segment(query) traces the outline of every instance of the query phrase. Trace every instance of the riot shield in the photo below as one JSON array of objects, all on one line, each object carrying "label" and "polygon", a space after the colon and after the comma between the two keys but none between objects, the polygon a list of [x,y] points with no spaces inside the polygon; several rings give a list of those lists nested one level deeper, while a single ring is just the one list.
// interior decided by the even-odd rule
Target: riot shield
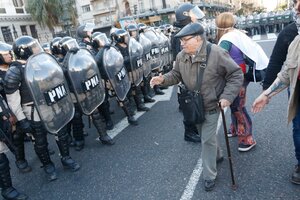
[{"label": "riot shield", "polygon": [[162,39],[162,45],[161,54],[163,58],[163,66],[168,66],[170,64],[169,53],[170,55],[169,45],[169,41],[167,37],[161,32],[160,35]]},{"label": "riot shield", "polygon": [[129,79],[128,73],[123,63],[124,63],[123,57],[121,53],[114,47],[110,47],[109,49],[105,49],[103,53],[103,67],[109,79],[109,81],[115,92],[119,100],[123,101],[125,98],[131,87],[131,83]]},{"label": "riot shield", "polygon": [[72,87],[72,92],[74,92],[76,98],[79,105],[81,109],[84,114],[89,115],[104,101],[105,95],[105,87],[100,74],[97,64],[92,55],[87,49],[79,49],[77,53],[70,53],[68,57],[67,64],[67,71],[68,79]]},{"label": "riot shield", "polygon": [[30,57],[27,61],[24,74],[26,83],[34,100],[34,104],[37,109],[39,115],[46,129],[51,133],[56,133],[62,128],[73,118],[74,112],[74,106],[72,101],[67,83],[62,69],[54,57],[47,53],[41,52]]},{"label": "riot shield", "polygon": [[144,34],[151,42],[151,51],[150,51],[152,59],[151,60],[151,68],[152,70],[156,70],[156,69],[160,68],[161,64],[160,56],[160,52],[159,39],[156,34],[152,29],[147,29]]},{"label": "riot shield", "polygon": [[129,77],[132,83],[137,86],[142,82],[143,78],[143,73],[144,75],[143,68],[143,49],[142,45],[133,38],[131,37],[129,41],[128,49],[129,49],[130,62],[131,66],[131,70],[129,73]]},{"label": "riot shield", "polygon": [[140,33],[139,37],[139,41],[143,48],[143,62],[144,76],[147,77],[151,72],[151,41],[143,34],[145,33]]}]

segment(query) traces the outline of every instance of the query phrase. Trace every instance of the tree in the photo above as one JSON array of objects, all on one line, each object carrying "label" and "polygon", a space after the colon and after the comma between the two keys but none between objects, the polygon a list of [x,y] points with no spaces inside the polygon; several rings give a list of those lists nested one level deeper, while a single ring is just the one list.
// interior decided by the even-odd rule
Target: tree
[{"label": "tree", "polygon": [[47,26],[53,34],[54,28],[59,22],[60,17],[63,15],[63,7],[61,1],[62,0],[28,0],[27,6],[26,8],[27,12],[29,12],[32,18],[39,23],[43,27]]},{"label": "tree", "polygon": [[28,0],[26,8],[26,12],[30,13],[31,17],[36,21],[43,27],[48,27],[53,34],[54,32],[54,27],[61,24],[59,23],[63,20],[64,16],[68,16],[71,21],[73,25],[76,25],[77,12],[76,12],[74,0],[67,0],[69,1],[63,0]]}]

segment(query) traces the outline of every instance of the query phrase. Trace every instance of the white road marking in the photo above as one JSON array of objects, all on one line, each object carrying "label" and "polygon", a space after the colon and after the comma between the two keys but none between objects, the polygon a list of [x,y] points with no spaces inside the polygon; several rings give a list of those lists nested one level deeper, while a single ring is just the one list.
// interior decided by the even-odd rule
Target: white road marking
[{"label": "white road marking", "polygon": [[181,200],[188,200],[192,199],[194,192],[199,181],[199,179],[202,173],[203,168],[202,165],[202,161],[201,157],[200,157],[194,170],[190,177],[189,181],[180,199]]},{"label": "white road marking", "polygon": [[256,41],[261,39],[261,35],[254,35],[253,37],[252,35],[252,40]]},{"label": "white road marking", "polygon": [[[120,121],[120,122],[116,124],[113,130],[108,130],[107,133],[111,138],[113,138],[115,137],[125,129],[129,124],[127,120],[127,116]],[[147,103],[146,106],[150,108],[156,104],[157,102],[164,101],[168,101],[171,99],[172,93],[174,86],[172,86],[165,90],[162,90],[166,93],[163,95],[156,95],[153,97],[156,101],[152,103]],[[145,113],[147,112],[138,112],[134,115],[136,119],[137,119]]]},{"label": "white road marking", "polygon": [[271,33],[267,34],[268,39],[276,39],[277,37],[275,33]]}]

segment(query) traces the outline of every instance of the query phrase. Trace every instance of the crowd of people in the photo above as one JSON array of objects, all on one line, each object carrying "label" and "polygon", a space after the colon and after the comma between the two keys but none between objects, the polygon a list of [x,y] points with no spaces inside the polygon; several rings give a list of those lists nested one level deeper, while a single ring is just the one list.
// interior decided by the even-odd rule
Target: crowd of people
[{"label": "crowd of people", "polygon": [[[298,163],[291,179],[293,183],[300,184],[300,161],[298,91],[298,67],[299,29],[300,1],[294,1],[296,13],[295,22],[288,25],[281,31],[269,61],[263,50],[244,33],[236,28],[238,21],[232,13],[226,12],[217,16],[215,20],[216,33],[215,44],[210,43],[203,23],[205,16],[198,6],[188,3],[181,4],[176,11],[176,30],[169,24],[158,27],[151,27],[142,23],[130,24],[124,29],[112,28],[109,36],[100,32],[93,32],[94,24],[87,23],[77,28],[76,39],[68,36],[53,38],[48,47],[42,48],[38,41],[30,36],[22,36],[16,39],[12,46],[0,41],[0,114],[1,118],[0,143],[0,185],[3,199],[28,199],[27,195],[21,193],[13,187],[8,159],[5,153],[9,150],[14,154],[16,167],[24,174],[32,170],[26,159],[24,142],[26,137],[31,139],[36,154],[40,161],[48,181],[57,180],[56,168],[50,157],[51,151],[48,147],[47,133],[54,134],[61,157],[63,167],[73,172],[80,170],[80,164],[71,157],[69,149],[72,145],[79,152],[85,147],[83,115],[90,116],[99,136],[99,141],[104,145],[114,145],[115,141],[107,134],[107,130],[113,130],[114,126],[110,109],[110,101],[115,99],[127,118],[129,125],[139,125],[134,112],[146,112],[150,110],[145,104],[154,102],[153,95],[164,95],[163,89],[171,85],[178,85],[178,100],[184,116],[184,137],[186,141],[201,143],[202,151],[204,187],[206,191],[214,190],[217,173],[217,163],[224,160],[217,136],[217,126],[220,110],[230,106],[231,116],[231,124],[227,135],[231,137],[238,136],[238,150],[243,152],[250,151],[257,143],[252,132],[252,121],[245,107],[247,86],[252,81],[245,75],[253,73],[248,69],[267,71],[263,86],[264,91],[254,102],[252,112],[259,112],[269,102],[271,97],[290,85],[289,121],[293,121],[293,127],[295,150]],[[201,106],[191,112],[204,117],[200,120],[185,114],[187,107],[181,100],[187,93],[194,97],[191,101],[201,101]],[[285,69],[275,78],[283,65]]]}]

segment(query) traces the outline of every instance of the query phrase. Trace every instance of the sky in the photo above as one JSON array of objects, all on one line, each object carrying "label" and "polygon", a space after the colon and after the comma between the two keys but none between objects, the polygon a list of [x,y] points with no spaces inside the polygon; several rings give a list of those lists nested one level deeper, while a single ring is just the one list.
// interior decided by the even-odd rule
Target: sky
[{"label": "sky", "polygon": [[275,9],[277,5],[277,0],[264,0],[263,3],[264,3],[264,7],[268,8],[267,9],[267,11],[271,11]]}]

